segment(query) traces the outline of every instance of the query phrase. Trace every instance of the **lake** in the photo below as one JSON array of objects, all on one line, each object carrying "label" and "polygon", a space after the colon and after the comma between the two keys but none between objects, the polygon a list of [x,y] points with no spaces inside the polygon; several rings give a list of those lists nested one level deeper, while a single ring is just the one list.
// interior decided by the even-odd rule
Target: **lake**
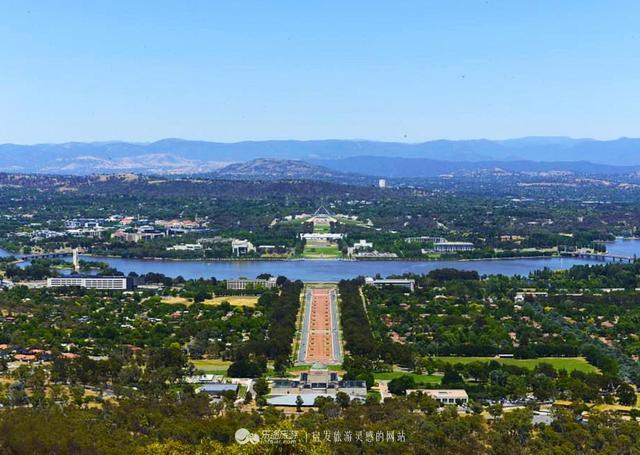
[{"label": "lake", "polygon": [[[374,276],[378,274],[385,276],[407,273],[424,274],[434,269],[447,268],[476,271],[482,275],[497,274],[527,276],[530,272],[547,267],[553,270],[567,269],[575,265],[586,264],[603,264],[599,261],[574,258],[552,258],[496,260],[458,261],[447,260],[433,261],[353,261],[331,260],[223,261],[156,260],[138,259],[107,258],[87,256],[82,256],[84,260],[102,261],[124,273],[134,272],[141,274],[152,272],[160,273],[172,277],[181,276],[188,279],[195,278],[210,278],[225,279],[243,277],[253,278],[263,273],[286,276],[291,279],[299,279],[305,281],[333,281],[360,276]],[[640,240],[628,240],[618,239],[607,244],[608,252],[632,256],[640,253]],[[7,255],[5,251],[0,251],[0,255]]]}]

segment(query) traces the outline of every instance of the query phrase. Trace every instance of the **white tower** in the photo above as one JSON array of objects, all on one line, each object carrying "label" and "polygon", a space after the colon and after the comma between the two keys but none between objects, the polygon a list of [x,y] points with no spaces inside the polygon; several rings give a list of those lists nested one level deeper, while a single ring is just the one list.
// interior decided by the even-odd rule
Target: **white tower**
[{"label": "white tower", "polygon": [[73,257],[72,261],[74,270],[76,273],[80,272],[80,265],[79,261],[78,248],[74,248],[73,251]]}]

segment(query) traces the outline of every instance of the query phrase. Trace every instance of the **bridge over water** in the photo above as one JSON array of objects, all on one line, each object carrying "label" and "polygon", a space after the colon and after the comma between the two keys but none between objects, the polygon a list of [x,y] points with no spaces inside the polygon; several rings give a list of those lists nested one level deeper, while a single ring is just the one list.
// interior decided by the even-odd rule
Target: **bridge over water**
[{"label": "bridge over water", "polygon": [[566,256],[587,259],[616,262],[627,263],[632,263],[636,261],[636,256],[628,256],[616,254],[595,252],[589,251],[578,250],[576,251],[561,251],[560,254],[562,256]]}]

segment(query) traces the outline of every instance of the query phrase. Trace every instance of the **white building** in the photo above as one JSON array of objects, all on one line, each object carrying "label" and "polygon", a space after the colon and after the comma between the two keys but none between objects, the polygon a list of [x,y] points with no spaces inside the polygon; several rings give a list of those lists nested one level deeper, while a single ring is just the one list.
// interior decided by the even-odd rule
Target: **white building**
[{"label": "white building", "polygon": [[451,242],[448,241],[444,242],[434,242],[433,247],[433,252],[444,253],[450,253],[459,252],[470,251],[474,250],[474,245],[470,242]]},{"label": "white building", "polygon": [[373,243],[367,241],[363,239],[362,239],[358,242],[354,243],[353,247],[353,251],[367,250],[373,248]]},{"label": "white building", "polygon": [[203,249],[202,245],[198,243],[193,243],[191,244],[181,244],[168,247],[167,250],[172,251],[198,251]]},{"label": "white building", "polygon": [[307,241],[337,241],[343,238],[345,234],[339,233],[300,233],[300,238]]},{"label": "white building", "polygon": [[250,253],[257,251],[255,247],[250,241],[246,240],[233,239],[231,243],[232,249],[232,254],[236,256],[246,255]]},{"label": "white building", "polygon": [[276,287],[276,277],[272,277],[268,279],[243,279],[227,280],[227,289],[230,290],[263,289],[271,289]]},{"label": "white building", "polygon": [[379,179],[378,183],[378,187],[381,188],[386,188],[386,180],[384,179]]},{"label": "white building", "polygon": [[84,276],[75,275],[75,276],[47,278],[47,287],[77,287],[93,289],[108,290],[124,290],[131,289],[131,280],[126,277],[114,276]]},{"label": "white building", "polygon": [[360,251],[368,251],[373,249],[373,244],[372,242],[368,242],[365,240],[361,239],[352,246],[347,248],[347,252],[348,256],[352,256]]},{"label": "white building", "polygon": [[410,395],[412,393],[422,393],[434,399],[443,405],[451,404],[456,405],[467,405],[469,398],[465,390],[461,389],[411,389],[406,391],[406,395]]}]

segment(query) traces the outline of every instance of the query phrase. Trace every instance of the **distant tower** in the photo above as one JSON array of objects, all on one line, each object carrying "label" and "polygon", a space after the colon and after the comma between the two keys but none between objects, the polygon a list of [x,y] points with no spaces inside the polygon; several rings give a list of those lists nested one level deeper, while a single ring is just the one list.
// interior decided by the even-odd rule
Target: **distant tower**
[{"label": "distant tower", "polygon": [[72,261],[74,270],[76,273],[80,272],[80,265],[79,261],[78,248],[74,248],[73,251],[73,259]]},{"label": "distant tower", "polygon": [[381,188],[385,188],[386,186],[386,180],[384,179],[379,179],[378,183],[378,187]]}]

